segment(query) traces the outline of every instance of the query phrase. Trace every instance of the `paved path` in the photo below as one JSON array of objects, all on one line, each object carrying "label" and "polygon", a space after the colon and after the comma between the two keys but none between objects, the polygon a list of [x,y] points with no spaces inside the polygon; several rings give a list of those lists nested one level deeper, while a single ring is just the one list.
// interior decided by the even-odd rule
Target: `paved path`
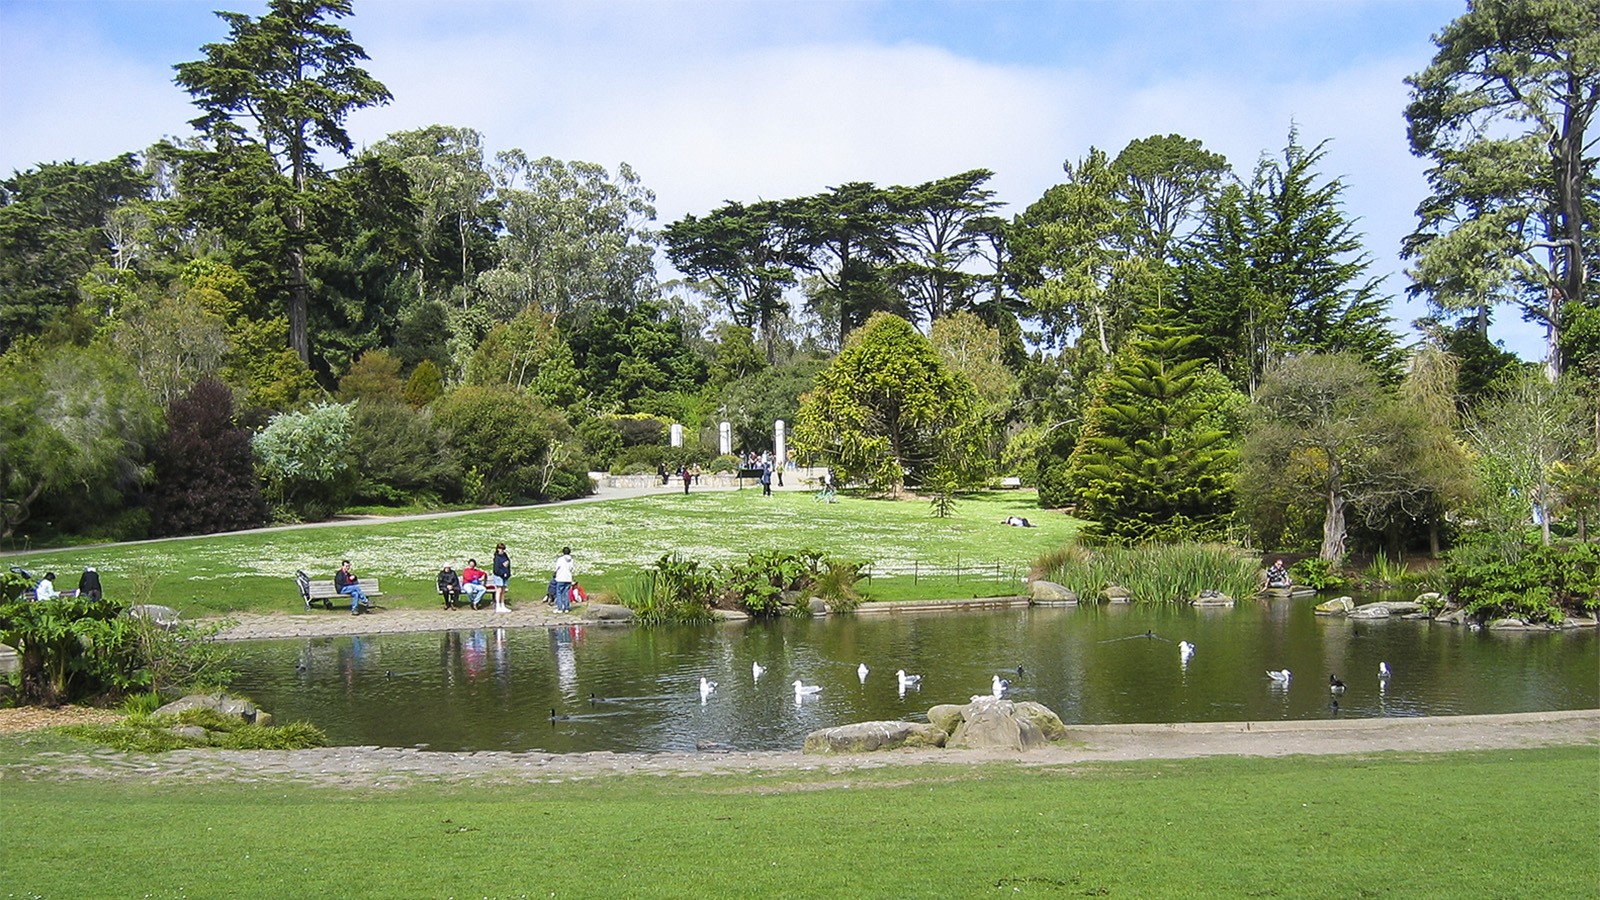
[{"label": "paved path", "polygon": [[1070,743],[1029,751],[911,750],[839,756],[809,756],[797,752],[655,753],[432,752],[406,748],[341,747],[294,751],[183,750],[162,754],[135,754],[106,749],[40,753],[0,768],[0,782],[13,778],[48,780],[102,779],[163,784],[293,781],[334,788],[389,788],[425,783],[499,784],[575,780],[616,775],[690,776],[727,773],[773,775],[812,772],[840,774],[902,766],[990,766],[997,763],[1070,769],[1096,762],[1231,756],[1343,755],[1356,758],[1382,752],[1432,753],[1454,751],[1600,745],[1600,709],[1522,714],[1329,721],[1070,726]]}]

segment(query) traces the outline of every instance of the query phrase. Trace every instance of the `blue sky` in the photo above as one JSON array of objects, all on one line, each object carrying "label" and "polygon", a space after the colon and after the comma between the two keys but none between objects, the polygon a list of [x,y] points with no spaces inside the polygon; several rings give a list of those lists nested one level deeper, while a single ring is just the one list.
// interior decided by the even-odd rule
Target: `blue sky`
[{"label": "blue sky", "polygon": [[[1404,135],[1405,77],[1426,67],[1434,50],[1430,37],[1466,8],[1460,0],[1313,2],[866,2],[545,2],[356,0],[354,17],[344,22],[372,58],[367,68],[396,95],[391,106],[355,113],[348,126],[360,144],[394,131],[440,123],[478,128],[490,149],[633,166],[656,195],[661,222],[734,200],[796,196],[854,179],[906,185],[982,166],[996,171],[992,185],[1015,214],[1061,178],[1061,164],[1097,146],[1113,154],[1134,138],[1175,132],[1200,140],[1246,174],[1261,153],[1280,151],[1292,122],[1306,144],[1329,140],[1323,172],[1345,179],[1347,212],[1356,217],[1401,326],[1424,311],[1403,301],[1405,282],[1397,252],[1425,190],[1423,163],[1410,155]],[[199,46],[227,34],[213,8],[260,14],[264,2],[161,0],[0,2],[0,173],[61,159],[98,160],[187,133],[193,107],[171,80],[173,63],[199,58]],[[1530,360],[1541,354],[1541,335],[1504,315],[1494,335]]]}]

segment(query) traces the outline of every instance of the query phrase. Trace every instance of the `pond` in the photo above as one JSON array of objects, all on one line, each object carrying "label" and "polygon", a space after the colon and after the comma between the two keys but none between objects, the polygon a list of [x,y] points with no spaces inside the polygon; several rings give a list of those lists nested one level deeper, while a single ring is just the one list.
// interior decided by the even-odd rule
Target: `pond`
[{"label": "pond", "polygon": [[[811,730],[866,720],[924,719],[928,707],[988,693],[995,674],[1011,680],[1011,697],[1042,702],[1070,724],[1304,719],[1526,712],[1600,707],[1599,642],[1593,629],[1555,633],[1488,632],[1400,619],[1361,621],[1313,616],[1311,600],[1245,602],[1232,610],[1144,605],[848,616],[653,628],[566,626],[553,629],[479,629],[432,633],[249,642],[238,645],[236,687],[282,721],[307,720],[324,729],[335,744],[419,747],[437,750],[647,751],[692,750],[706,741],[741,750],[797,749]],[[902,692],[895,673],[900,669],[923,676],[920,685]],[[1268,678],[1265,671],[1288,668],[1294,674],[1286,688]],[[797,679],[822,690],[797,701],[792,683]],[[1335,699],[1327,682],[1337,673],[1348,688]],[[1180,659],[1180,639],[1197,647],[1186,666]],[[701,697],[701,677],[718,683],[709,697]],[[1377,676],[1382,661],[1393,671],[1386,681]],[[768,670],[754,681],[752,662]]]}]

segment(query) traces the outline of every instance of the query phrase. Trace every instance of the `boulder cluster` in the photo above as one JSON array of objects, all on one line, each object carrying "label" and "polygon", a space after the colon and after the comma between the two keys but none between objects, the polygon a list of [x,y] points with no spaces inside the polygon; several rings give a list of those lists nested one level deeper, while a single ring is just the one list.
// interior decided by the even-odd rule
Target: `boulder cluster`
[{"label": "boulder cluster", "polygon": [[802,751],[809,754],[855,753],[904,748],[928,748],[1026,750],[1068,738],[1068,731],[1056,713],[1041,704],[1029,701],[1016,702],[989,696],[979,696],[964,704],[940,704],[928,710],[928,723],[901,721],[866,722],[818,730],[807,735]]}]

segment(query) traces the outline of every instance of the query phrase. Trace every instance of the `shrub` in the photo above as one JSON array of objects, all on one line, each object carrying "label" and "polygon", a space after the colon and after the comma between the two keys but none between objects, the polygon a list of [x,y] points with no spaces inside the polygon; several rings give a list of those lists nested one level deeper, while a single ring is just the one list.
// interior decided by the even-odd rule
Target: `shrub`
[{"label": "shrub", "polygon": [[150,498],[150,528],[158,535],[201,534],[255,527],[267,521],[267,508],[256,476],[250,430],[235,425],[232,392],[218,380],[206,378],[170,404],[167,412],[168,430],[156,449],[154,464],[156,479]]},{"label": "shrub", "polygon": [[711,621],[714,596],[714,580],[710,572],[701,571],[697,562],[679,557],[664,555],[641,575],[633,597],[627,600],[641,624],[650,625],[674,622],[690,623]]},{"label": "shrub", "polygon": [[1294,583],[1304,585],[1318,591],[1334,589],[1345,586],[1347,581],[1333,564],[1319,557],[1307,557],[1296,562],[1289,568]]},{"label": "shrub", "polygon": [[459,497],[463,485],[460,464],[447,438],[428,410],[418,411],[403,403],[364,401],[356,404],[352,425],[352,444],[356,449],[358,479],[352,496],[355,501],[388,504],[405,504],[419,497]]},{"label": "shrub", "polygon": [[1444,569],[1452,597],[1477,619],[1517,617],[1535,621],[1560,622],[1568,610],[1592,614],[1600,607],[1600,545],[1585,542],[1568,547],[1533,545],[1524,547],[1513,560],[1493,553],[1475,553],[1470,545],[1453,549]]},{"label": "shrub", "polygon": [[252,446],[260,474],[266,481],[269,495],[276,504],[303,518],[315,520],[329,517],[338,511],[348,499],[353,483],[345,475],[351,464],[351,409],[348,405],[321,403],[302,413],[281,413],[273,417],[265,429],[254,437]]}]

